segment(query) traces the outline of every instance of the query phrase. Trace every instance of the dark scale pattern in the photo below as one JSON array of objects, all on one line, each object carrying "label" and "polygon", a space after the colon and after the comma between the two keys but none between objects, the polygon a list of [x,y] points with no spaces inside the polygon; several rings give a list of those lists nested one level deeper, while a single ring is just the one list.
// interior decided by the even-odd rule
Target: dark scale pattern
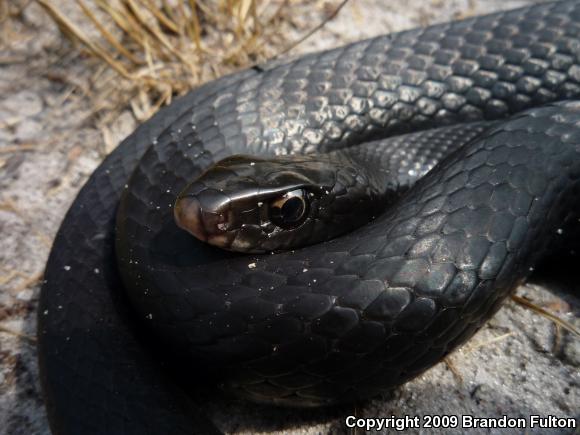
[{"label": "dark scale pattern", "polygon": [[[52,430],[59,434],[102,433],[123,434],[213,432],[217,431],[162,372],[141,343],[154,344],[152,337],[139,341],[140,334],[151,331],[170,349],[178,349],[179,360],[223,365],[225,387],[256,400],[307,406],[366,396],[397,385],[421,372],[468,338],[492,315],[541,254],[547,254],[556,229],[575,225],[578,215],[568,206],[578,202],[579,109],[575,103],[536,109],[484,133],[482,138],[452,155],[417,183],[394,208],[368,226],[333,241],[284,254],[248,257],[225,254],[186,237],[172,224],[172,205],[179,190],[213,162],[235,153],[280,154],[335,150],[366,140],[478,119],[502,118],[526,108],[580,95],[580,3],[563,1],[381,37],[326,52],[310,55],[283,65],[266,65],[263,71],[250,70],[218,80],[187,95],[140,127],[95,172],[69,211],[51,253],[40,301],[39,344],[41,375]],[[384,160],[432,165],[433,152],[418,152],[420,140]],[[122,275],[137,319],[130,318],[113,258],[116,205],[123,192],[116,241]]]},{"label": "dark scale pattern", "polygon": [[[396,137],[368,142],[361,145],[327,153],[268,157],[249,155],[235,155],[219,161],[180,192],[174,207],[177,222],[202,241],[227,250],[246,253],[268,253],[294,249],[330,240],[364,225],[378,216],[447,154],[467,143],[492,126],[492,121],[463,124]],[[299,226],[281,228],[267,218],[272,206],[285,193],[298,189],[303,192],[307,203],[305,217]],[[200,221],[192,226],[186,211],[192,202],[202,211]]]},{"label": "dark scale pattern", "polygon": [[[213,91],[211,84],[177,101],[172,106],[161,111],[127,138],[101,165],[83,188],[68,213],[58,233],[46,268],[45,279],[39,303],[38,340],[40,375],[51,428],[55,434],[164,434],[170,421],[173,434],[190,434],[192,426],[204,433],[217,433],[213,426],[202,416],[196,406],[159,371],[149,352],[139,342],[123,299],[123,291],[114,260],[114,225],[116,208],[123,190],[138,158],[153,141],[191,106],[192,100]],[[219,85],[232,79],[224,78]]]},{"label": "dark scale pattern", "polygon": [[188,267],[175,272],[170,263],[158,261],[152,273],[126,277],[126,281],[141,279],[140,287],[155,288],[149,293],[136,292],[134,303],[144,315],[152,312],[151,327],[166,340],[187,353],[223,363],[230,374],[228,387],[255,400],[305,406],[363,397],[397,386],[439,361],[444,355],[470,337],[499,307],[504,298],[529,274],[529,269],[547,250],[568,212],[558,205],[579,200],[576,183],[580,173],[580,104],[568,103],[533,110],[491,129],[438,165],[386,214],[358,231],[329,242],[289,253],[251,257],[237,256],[208,263],[196,240],[183,248],[192,255]]},{"label": "dark scale pattern", "polygon": [[372,168],[376,166],[391,174],[388,181],[396,182],[401,189],[405,189],[411,186],[435,166],[442,158],[478,137],[485,130],[497,124],[492,122],[475,122],[452,126],[445,128],[424,131],[397,136],[388,140],[371,141],[359,146],[349,148],[336,152],[347,156],[363,166]]}]

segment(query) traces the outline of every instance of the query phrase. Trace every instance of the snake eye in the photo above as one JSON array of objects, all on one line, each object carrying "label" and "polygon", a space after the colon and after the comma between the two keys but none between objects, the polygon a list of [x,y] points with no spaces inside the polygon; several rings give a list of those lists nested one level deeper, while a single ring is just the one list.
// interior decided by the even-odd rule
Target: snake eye
[{"label": "snake eye", "polygon": [[271,202],[269,208],[269,215],[273,223],[282,228],[291,228],[299,225],[306,219],[308,208],[308,204],[305,191],[301,189],[297,189],[286,193]]}]

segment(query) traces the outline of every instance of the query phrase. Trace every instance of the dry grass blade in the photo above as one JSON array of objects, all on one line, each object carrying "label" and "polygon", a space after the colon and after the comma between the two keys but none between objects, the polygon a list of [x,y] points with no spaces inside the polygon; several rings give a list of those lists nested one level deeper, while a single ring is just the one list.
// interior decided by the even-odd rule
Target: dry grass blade
[{"label": "dry grass blade", "polygon": [[518,304],[533,311],[550,320],[560,327],[579,337],[580,337],[580,331],[577,329],[570,323],[551,313],[539,306],[533,303],[522,297],[516,295],[512,295],[512,300]]},{"label": "dry grass blade", "polygon": [[0,22],[2,22],[6,20],[8,18],[9,14],[9,10],[8,1],[6,0],[0,0]]},{"label": "dry grass blade", "polygon": [[349,0],[343,0],[329,16],[323,21],[302,37],[288,46],[280,52],[275,56],[277,58],[287,53],[303,42],[321,29],[330,21],[336,17],[343,7],[347,4]]},{"label": "dry grass blade", "polygon": [[463,377],[455,365],[452,359],[448,356],[447,356],[442,359],[445,364],[449,369],[460,384],[464,384],[464,380]]},{"label": "dry grass blade", "polygon": [[505,340],[505,339],[515,335],[515,333],[513,332],[510,332],[503,334],[487,340],[472,345],[468,344],[466,351],[468,353],[472,352],[480,348],[485,347],[498,342]]},{"label": "dry grass blade", "polygon": [[[36,0],[46,11],[67,38],[76,43],[82,53],[98,60],[110,68],[92,78],[89,95],[93,100],[93,116],[101,116],[99,127],[115,120],[122,109],[130,106],[138,120],[148,118],[157,108],[198,85],[217,76],[263,61],[288,44],[285,38],[296,24],[290,15],[301,5],[318,4],[323,0],[225,0],[214,2],[199,0],[94,0],[92,4],[84,0],[74,0],[82,15],[74,20],[68,17],[76,15],[61,12],[54,2],[47,0]],[[123,80],[115,78],[113,71],[122,76]],[[90,27],[97,32],[89,32]]]},{"label": "dry grass blade", "polygon": [[162,46],[186,65],[193,69],[193,67],[187,59],[175,48],[157,25],[150,21],[144,16],[139,7],[134,0],[125,0],[132,13],[136,18],[141,28],[146,29]]},{"label": "dry grass blade", "polygon": [[103,10],[124,33],[125,36],[132,40],[143,48],[145,44],[144,40],[146,39],[143,30],[128,12],[126,9],[116,9],[107,2],[103,0],[96,0],[95,2],[97,6]]},{"label": "dry grass blade", "polygon": [[18,144],[20,145],[15,145],[5,146],[2,148],[0,148],[0,154],[6,154],[13,153],[30,151],[34,151],[38,148],[37,145],[33,144]]},{"label": "dry grass blade", "polygon": [[4,326],[0,325],[0,332],[2,332],[16,337],[24,340],[31,344],[36,344],[36,337],[31,336],[11,329]]},{"label": "dry grass blade", "polygon": [[164,13],[163,9],[159,8],[150,0],[139,0],[143,5],[147,7],[152,14],[156,17],[160,24],[170,31],[176,34],[181,34],[179,27],[174,23],[171,18]]},{"label": "dry grass blade", "polygon": [[39,284],[43,277],[43,272],[38,272],[26,277],[25,278],[18,286],[17,286],[12,290],[16,293],[17,293],[23,290],[34,286],[38,284]]},{"label": "dry grass blade", "polygon": [[85,14],[95,26],[101,34],[120,54],[124,56],[132,62],[136,64],[141,64],[142,62],[123,46],[118,39],[113,36],[99,21],[92,12],[82,0],[77,0],[77,2]]},{"label": "dry grass blade", "polygon": [[201,28],[199,18],[197,12],[197,4],[196,0],[189,0],[190,7],[191,11],[191,27],[193,35],[193,38],[199,50],[202,50],[201,39]]},{"label": "dry grass blade", "polygon": [[113,58],[101,47],[95,42],[89,39],[80,29],[80,28],[71,21],[59,11],[47,0],[36,0],[47,12],[53,19],[65,35],[69,35],[72,39],[77,39],[81,42],[96,56],[100,58],[112,67],[119,74],[128,79],[132,79],[131,74],[124,68],[122,64],[118,62]]}]

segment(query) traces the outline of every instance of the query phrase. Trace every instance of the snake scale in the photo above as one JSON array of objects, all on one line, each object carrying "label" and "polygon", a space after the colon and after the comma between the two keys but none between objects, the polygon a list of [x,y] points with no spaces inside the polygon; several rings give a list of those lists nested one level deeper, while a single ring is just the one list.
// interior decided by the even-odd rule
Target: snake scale
[{"label": "snake scale", "polygon": [[[200,377],[219,375],[222,388],[256,401],[295,406],[317,406],[365,398],[400,385],[422,372],[472,336],[542,259],[563,251],[578,232],[580,184],[580,103],[573,101],[580,96],[580,2],[560,1],[387,35],[291,60],[266,64],[206,83],[157,113],[120,144],[94,172],[70,208],[59,231],[48,262],[39,306],[38,345],[42,385],[52,431],[56,434],[162,434],[219,433],[194,400]],[[374,160],[392,169],[401,185],[414,185],[371,223],[329,241],[273,255],[228,253],[200,242],[175,226],[173,209],[177,194],[211,164],[237,153],[265,156],[332,152],[361,143],[370,143]]]}]

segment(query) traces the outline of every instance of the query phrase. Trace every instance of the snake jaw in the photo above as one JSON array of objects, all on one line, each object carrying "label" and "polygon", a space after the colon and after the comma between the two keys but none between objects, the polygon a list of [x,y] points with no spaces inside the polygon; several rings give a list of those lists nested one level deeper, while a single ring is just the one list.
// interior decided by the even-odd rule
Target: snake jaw
[{"label": "snake jaw", "polygon": [[223,213],[218,211],[207,211],[198,198],[191,196],[184,196],[177,199],[174,209],[174,215],[177,225],[181,228],[189,232],[202,241],[211,243],[212,240],[225,233],[229,230],[230,222],[227,212]]},{"label": "snake jaw", "polygon": [[179,197],[175,203],[174,212],[174,218],[177,225],[201,241],[216,246],[228,246],[231,242],[234,235],[230,232],[231,218],[231,213],[216,211],[208,211],[198,197],[185,195]]},{"label": "snake jaw", "polygon": [[200,240],[206,242],[208,241],[208,235],[201,216],[201,206],[198,200],[194,197],[188,196],[183,196],[177,201],[174,208],[174,213],[175,221],[179,227],[187,231]]}]

